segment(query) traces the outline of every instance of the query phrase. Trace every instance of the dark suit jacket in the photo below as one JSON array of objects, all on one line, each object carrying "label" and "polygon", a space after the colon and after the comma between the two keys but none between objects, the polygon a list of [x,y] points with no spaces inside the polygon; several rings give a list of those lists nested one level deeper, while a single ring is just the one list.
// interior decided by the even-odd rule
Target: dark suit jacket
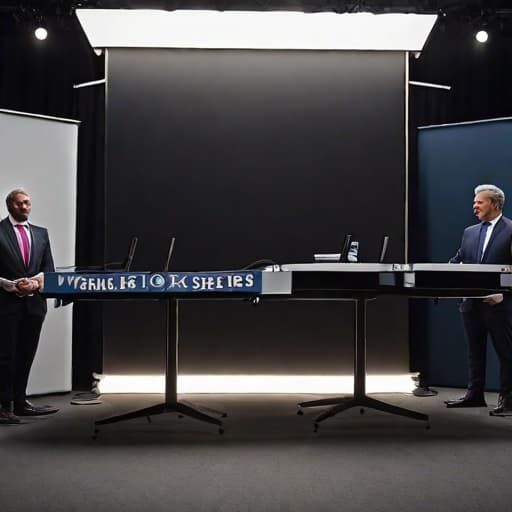
[{"label": "dark suit jacket", "polygon": [[[29,277],[41,272],[54,272],[54,266],[47,229],[29,224],[32,242],[29,268],[25,269],[16,236],[9,219],[5,218],[0,223],[0,276],[7,279],[13,280],[24,277]],[[36,291],[33,296],[20,298],[13,294],[0,289],[0,315],[14,313],[26,307],[29,313],[43,316],[46,312],[46,300]]]},{"label": "dark suit jacket", "polygon": [[[503,264],[512,265],[512,220],[502,216],[495,226],[480,263],[485,264]],[[481,223],[467,227],[464,231],[461,245],[455,256],[449,260],[452,263],[478,263],[478,247]],[[508,294],[504,294],[504,302],[492,307],[500,309],[509,307],[512,311],[512,295]],[[472,308],[473,300],[465,300],[461,305],[461,311],[468,311]]]}]

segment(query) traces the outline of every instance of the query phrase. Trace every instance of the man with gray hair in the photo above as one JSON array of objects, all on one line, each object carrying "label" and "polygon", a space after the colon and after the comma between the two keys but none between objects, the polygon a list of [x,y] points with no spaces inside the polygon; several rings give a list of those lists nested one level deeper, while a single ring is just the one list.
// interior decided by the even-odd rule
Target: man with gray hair
[{"label": "man with gray hair", "polygon": [[39,293],[41,285],[41,272],[54,272],[54,266],[47,229],[28,223],[31,207],[31,199],[24,189],[15,189],[7,195],[6,202],[9,215],[0,222],[0,424],[13,424],[20,423],[18,416],[35,416],[57,412],[56,408],[48,406],[36,406],[26,400],[26,388],[30,371],[37,349],[40,333],[47,310],[46,301]]},{"label": "man with gray hair", "polygon": [[[497,407],[489,413],[493,416],[512,416],[512,294],[491,294],[484,298],[468,298],[463,300],[460,306],[465,332],[468,353],[469,375],[468,389],[464,397],[446,402],[447,408],[478,407],[485,407],[486,403],[484,398],[486,363],[487,337],[490,336],[500,364],[500,393]],[[481,223],[467,227],[464,231],[460,248],[450,262],[455,263],[512,264],[512,220],[503,216],[502,211],[505,199],[503,191],[494,185],[484,184],[476,187],[474,191],[473,211]]]}]

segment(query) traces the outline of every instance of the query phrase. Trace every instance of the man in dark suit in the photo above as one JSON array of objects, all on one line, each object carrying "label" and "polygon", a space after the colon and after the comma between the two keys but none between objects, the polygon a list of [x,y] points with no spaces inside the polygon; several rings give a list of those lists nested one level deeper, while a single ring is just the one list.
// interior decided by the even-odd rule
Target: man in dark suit
[{"label": "man in dark suit", "polygon": [[[495,294],[482,299],[472,298],[464,299],[460,306],[468,349],[469,376],[468,389],[464,397],[446,402],[448,408],[474,407],[486,407],[484,395],[487,339],[490,336],[500,364],[500,391],[498,405],[490,414],[494,416],[512,416],[512,294]],[[480,185],[475,188],[473,211],[481,223],[467,227],[464,231],[460,248],[450,262],[455,263],[512,264],[512,221],[501,214],[505,198],[503,191],[494,185]]]},{"label": "man in dark suit", "polygon": [[30,371],[36,352],[43,322],[47,311],[46,300],[41,297],[39,290],[42,282],[41,273],[55,271],[47,229],[27,223],[31,209],[31,199],[23,189],[16,189],[9,193],[6,199],[9,216],[0,222],[0,424],[11,424],[20,423],[18,416],[33,416],[57,412],[56,408],[48,406],[37,407],[26,400],[26,389]]}]

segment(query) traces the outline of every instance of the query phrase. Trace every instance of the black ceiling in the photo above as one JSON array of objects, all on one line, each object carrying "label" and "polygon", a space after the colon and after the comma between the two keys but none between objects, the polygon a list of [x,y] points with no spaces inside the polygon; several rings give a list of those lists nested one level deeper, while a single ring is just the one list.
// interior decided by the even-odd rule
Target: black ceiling
[{"label": "black ceiling", "polygon": [[6,0],[0,2],[0,20],[9,23],[14,22],[18,26],[30,26],[43,23],[60,27],[66,30],[72,25],[70,18],[74,18],[74,13],[77,8],[134,9],[138,8],[174,10],[179,9],[242,10],[268,11],[275,10],[284,10],[308,12],[362,12],[387,13],[394,12],[417,13],[434,13],[442,16],[438,26],[452,22],[475,25],[481,23],[498,25],[501,32],[512,32],[512,6],[509,0],[358,0],[24,0],[18,1]]},{"label": "black ceiling", "polygon": [[0,3],[0,12],[7,13],[11,12],[36,11],[44,15],[60,15],[64,16],[72,14],[76,8],[126,8],[165,9],[169,10],[182,9],[246,10],[291,10],[309,12],[329,11],[334,12],[354,12],[367,11],[379,13],[386,12],[442,13],[450,14],[460,12],[476,14],[488,11],[500,11],[504,14],[512,14],[509,0],[414,0],[410,1],[404,0],[32,0],[12,1],[8,0]]}]

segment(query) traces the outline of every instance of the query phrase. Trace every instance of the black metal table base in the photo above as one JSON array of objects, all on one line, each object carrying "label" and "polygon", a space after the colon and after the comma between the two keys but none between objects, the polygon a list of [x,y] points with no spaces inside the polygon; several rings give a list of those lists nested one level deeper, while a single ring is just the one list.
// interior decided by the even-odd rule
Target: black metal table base
[{"label": "black metal table base", "polygon": [[303,402],[298,404],[300,408],[298,413],[302,415],[302,408],[322,406],[332,406],[317,417],[314,421],[314,427],[315,433],[318,429],[318,423],[336,415],[341,412],[354,407],[360,407],[363,414],[364,408],[368,408],[427,422],[427,428],[430,428],[428,415],[386,403],[370,397],[366,395],[366,305],[369,297],[362,295],[355,298],[354,349],[354,392],[352,396],[340,397],[334,397]]},{"label": "black metal table base", "polygon": [[362,408],[361,413],[363,412],[364,408],[368,408],[406,417],[417,420],[429,422],[428,415],[414,411],[401,407],[395,406],[367,396],[359,397],[348,396],[346,397],[337,397],[310,401],[297,404],[302,408],[331,405],[333,406],[321,414],[314,420],[315,424],[315,432],[318,428],[318,423],[329,418],[334,416],[339,413],[354,407],[358,407]]},{"label": "black metal table base", "polygon": [[150,418],[151,416],[169,413],[177,413],[178,415],[190,417],[198,420],[217,425],[222,428],[222,422],[210,414],[215,414],[223,417],[227,415],[223,412],[208,408],[196,407],[189,403],[181,402],[174,403],[163,403],[144,408],[121,414],[95,421],[96,426],[104,425],[142,417]]},{"label": "black metal table base", "polygon": [[178,299],[171,297],[164,301],[166,322],[167,326],[166,333],[166,345],[167,349],[165,379],[165,402],[160,404],[109,417],[95,421],[94,440],[99,433],[98,426],[142,417],[146,417],[150,421],[150,416],[169,413],[176,413],[182,417],[186,416],[201,421],[219,426],[218,433],[224,433],[221,420],[214,416],[227,417],[226,413],[207,407],[196,406],[187,401],[179,401],[177,397],[178,357]]}]

